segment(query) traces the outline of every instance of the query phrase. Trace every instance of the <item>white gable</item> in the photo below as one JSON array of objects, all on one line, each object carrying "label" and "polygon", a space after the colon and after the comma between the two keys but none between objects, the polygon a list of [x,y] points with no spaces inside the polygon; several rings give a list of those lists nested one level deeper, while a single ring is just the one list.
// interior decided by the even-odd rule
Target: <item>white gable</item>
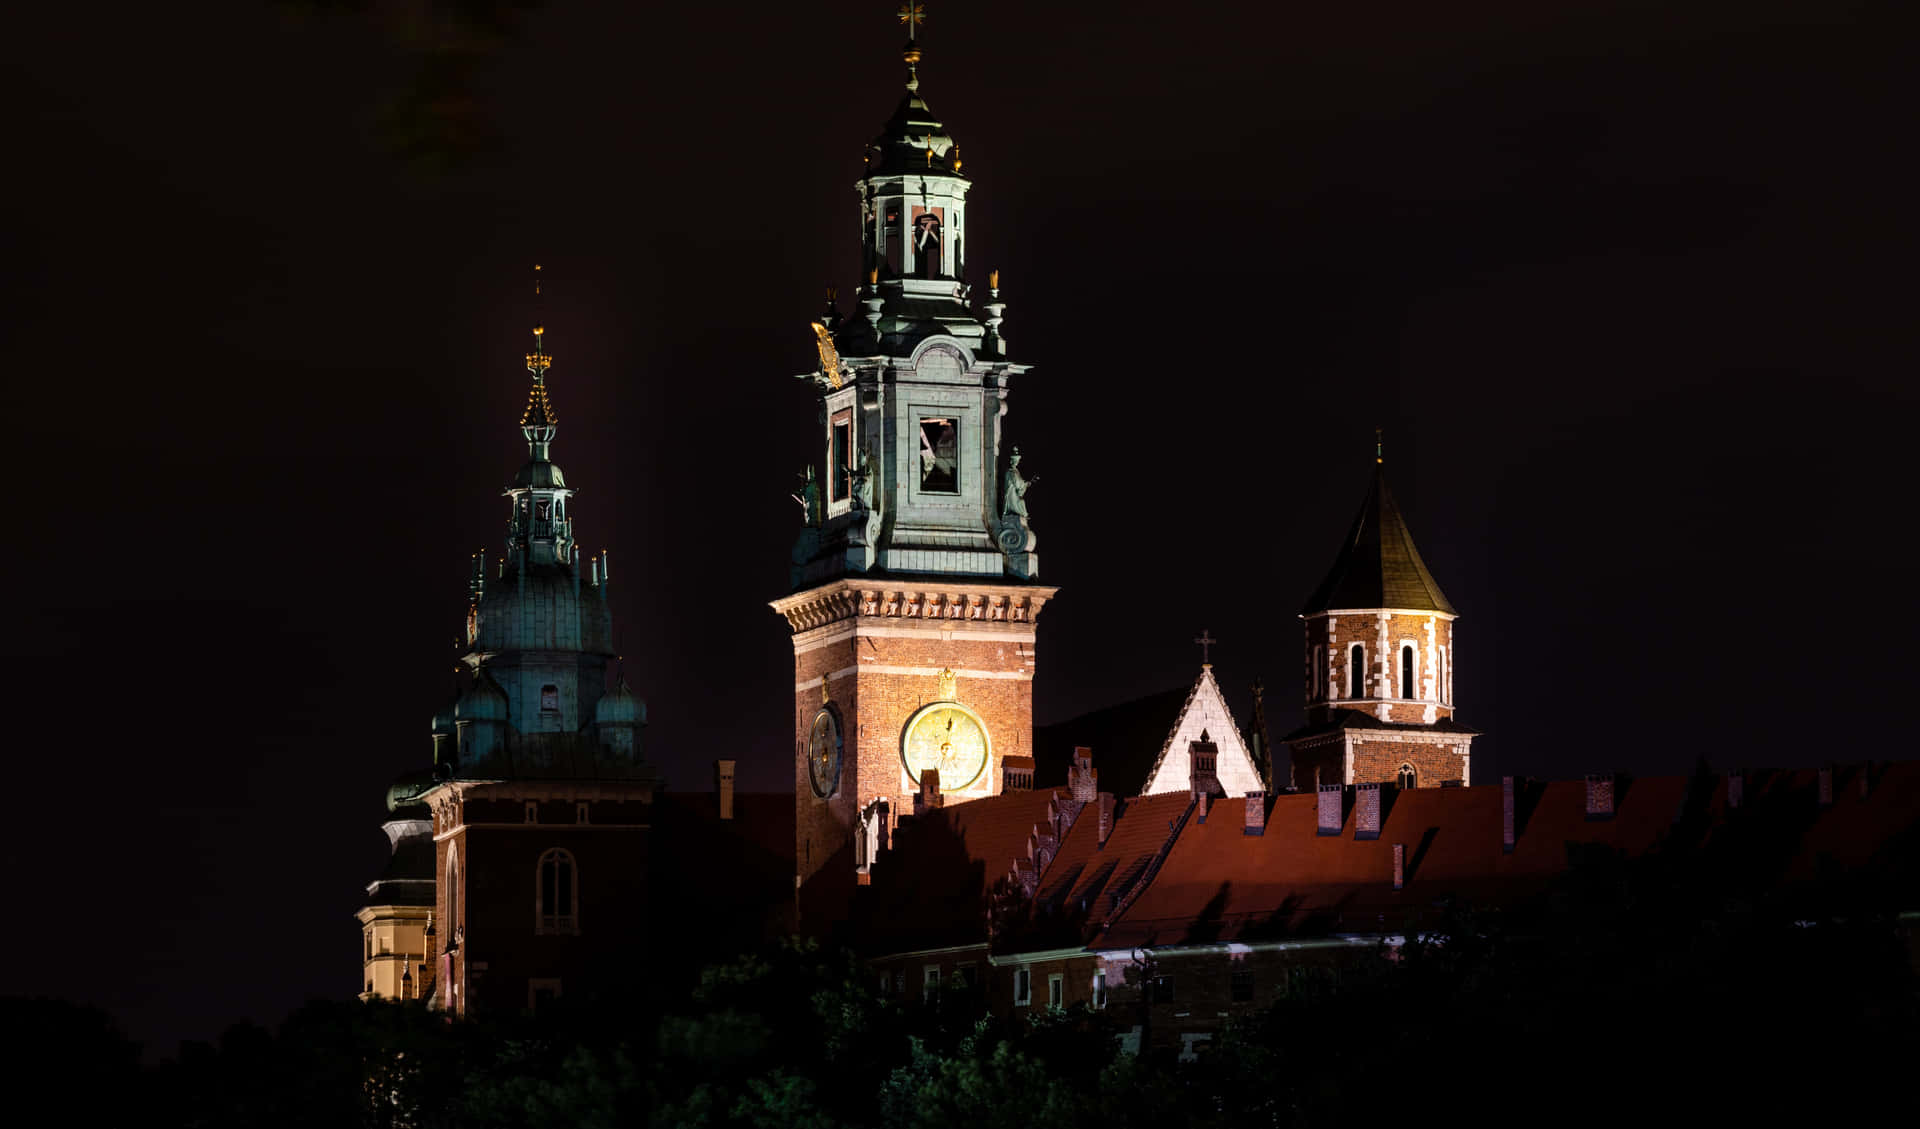
[{"label": "white gable", "polygon": [[1210,669],[1204,666],[1149,775],[1143,794],[1189,790],[1191,786],[1190,744],[1201,740],[1203,735],[1217,746],[1216,776],[1225,794],[1232,798],[1263,789],[1263,784]]}]

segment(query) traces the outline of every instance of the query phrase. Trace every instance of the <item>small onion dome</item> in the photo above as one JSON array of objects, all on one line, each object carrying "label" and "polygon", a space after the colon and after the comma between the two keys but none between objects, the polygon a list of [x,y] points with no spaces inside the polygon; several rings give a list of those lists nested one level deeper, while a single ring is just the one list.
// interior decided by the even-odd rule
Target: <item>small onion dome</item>
[{"label": "small onion dome", "polygon": [[615,688],[600,699],[595,710],[596,723],[600,725],[633,725],[642,724],[644,720],[644,708],[631,691],[623,676]]},{"label": "small onion dome", "polygon": [[454,731],[454,726],[457,701],[450,701],[434,715],[431,724],[431,735],[451,735]]},{"label": "small onion dome", "polygon": [[520,488],[566,489],[566,481],[562,472],[558,465],[545,458],[534,458],[525,463],[515,475],[512,486]]},{"label": "small onion dome", "polygon": [[431,770],[406,773],[396,779],[386,792],[386,805],[389,812],[398,815],[424,815],[427,809],[420,797],[435,785]]},{"label": "small onion dome", "polygon": [[509,704],[506,693],[484,669],[476,678],[454,707],[454,715],[457,720],[468,721],[491,721],[504,722],[508,720]]}]

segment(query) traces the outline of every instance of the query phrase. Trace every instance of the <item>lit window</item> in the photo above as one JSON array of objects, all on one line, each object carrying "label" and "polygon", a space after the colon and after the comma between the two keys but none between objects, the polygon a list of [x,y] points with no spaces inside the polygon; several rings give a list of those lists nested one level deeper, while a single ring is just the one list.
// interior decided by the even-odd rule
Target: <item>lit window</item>
[{"label": "lit window", "polygon": [[959,449],[958,420],[951,417],[921,418],[919,459],[920,471],[920,491],[928,493],[959,493],[958,456]]},{"label": "lit window", "polygon": [[1060,1008],[1064,1006],[1064,981],[1063,974],[1049,974],[1048,981],[1048,1006],[1052,1008]]},{"label": "lit window", "polygon": [[1415,654],[1413,646],[1403,646],[1401,653],[1401,699],[1411,699],[1415,697],[1415,685],[1414,674]]},{"label": "lit window", "polygon": [[1403,763],[1398,772],[1398,786],[1402,789],[1414,789],[1417,785],[1417,776],[1416,771],[1410,763]]},{"label": "lit window", "polygon": [[563,849],[555,848],[545,852],[540,858],[537,870],[537,911],[536,932],[544,934],[574,934],[578,932],[578,897],[576,873],[573,856]]},{"label": "lit window", "polygon": [[558,685],[548,684],[541,687],[541,712],[558,712],[560,705]]},{"label": "lit window", "polygon": [[1014,1006],[1025,1006],[1031,1004],[1031,971],[1026,968],[1015,969],[1014,978]]},{"label": "lit window", "polygon": [[1354,645],[1350,651],[1348,674],[1348,698],[1358,699],[1365,696],[1365,678],[1364,667],[1365,663],[1364,646]]}]

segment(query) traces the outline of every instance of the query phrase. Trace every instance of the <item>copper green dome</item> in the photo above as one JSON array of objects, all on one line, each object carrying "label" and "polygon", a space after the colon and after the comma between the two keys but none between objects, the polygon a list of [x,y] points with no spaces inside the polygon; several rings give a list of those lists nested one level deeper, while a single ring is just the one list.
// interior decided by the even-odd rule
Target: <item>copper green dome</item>
[{"label": "copper green dome", "polygon": [[596,706],[595,719],[599,725],[640,725],[645,723],[645,707],[631,691],[623,675],[616,687],[601,698]]},{"label": "copper green dome", "polygon": [[509,717],[509,701],[505,692],[487,671],[482,670],[455,706],[455,718],[462,721],[489,721],[506,722]]}]

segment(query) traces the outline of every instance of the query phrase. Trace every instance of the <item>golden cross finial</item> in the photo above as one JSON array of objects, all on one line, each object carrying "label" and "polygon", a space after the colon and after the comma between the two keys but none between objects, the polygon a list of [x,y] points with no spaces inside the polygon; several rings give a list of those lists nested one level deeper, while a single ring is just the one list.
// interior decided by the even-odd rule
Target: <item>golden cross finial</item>
[{"label": "golden cross finial", "polygon": [[910,0],[899,8],[897,15],[900,21],[908,26],[910,42],[915,40],[917,27],[924,22],[924,5],[920,3],[915,3]]}]

